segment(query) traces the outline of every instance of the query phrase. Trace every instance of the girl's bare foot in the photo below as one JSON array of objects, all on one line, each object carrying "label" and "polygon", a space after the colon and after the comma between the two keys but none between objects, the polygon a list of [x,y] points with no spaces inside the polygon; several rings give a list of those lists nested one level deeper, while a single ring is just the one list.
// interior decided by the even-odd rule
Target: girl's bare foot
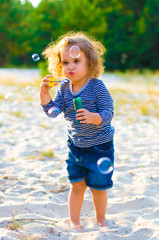
[{"label": "girl's bare foot", "polygon": [[71,220],[71,227],[77,231],[79,232],[83,232],[82,225],[80,223],[72,222]]},{"label": "girl's bare foot", "polygon": [[101,227],[107,226],[106,225],[106,219],[105,218],[103,219],[96,219],[96,223]]}]

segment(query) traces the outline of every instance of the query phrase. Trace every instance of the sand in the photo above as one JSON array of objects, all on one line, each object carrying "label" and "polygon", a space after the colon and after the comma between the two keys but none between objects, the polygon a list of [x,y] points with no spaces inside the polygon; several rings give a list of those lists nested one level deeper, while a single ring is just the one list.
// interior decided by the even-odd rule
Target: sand
[{"label": "sand", "polygon": [[[26,89],[19,89],[18,86],[8,86],[1,83],[0,95],[5,95],[9,93],[14,93],[19,104],[1,99],[0,110],[0,240],[9,240],[20,239],[27,240],[35,239],[52,240],[50,239],[75,240],[97,239],[104,240],[146,240],[148,239],[155,240],[159,239],[159,127],[159,122],[157,118],[140,116],[136,117],[136,121],[128,123],[125,112],[114,117],[112,124],[115,128],[115,170],[113,178],[114,182],[114,187],[108,191],[107,226],[102,228],[96,225],[94,218],[94,210],[90,190],[86,190],[85,198],[82,209],[81,216],[81,223],[83,227],[83,231],[81,234],[69,226],[69,218],[67,204],[67,200],[70,186],[67,179],[66,165],[64,161],[56,170],[55,167],[67,158],[66,134],[66,124],[62,115],[55,119],[49,119],[43,112],[39,104],[39,89],[34,87],[32,92],[27,93]],[[120,82],[109,81],[109,88]],[[53,151],[54,156],[50,155]]]}]

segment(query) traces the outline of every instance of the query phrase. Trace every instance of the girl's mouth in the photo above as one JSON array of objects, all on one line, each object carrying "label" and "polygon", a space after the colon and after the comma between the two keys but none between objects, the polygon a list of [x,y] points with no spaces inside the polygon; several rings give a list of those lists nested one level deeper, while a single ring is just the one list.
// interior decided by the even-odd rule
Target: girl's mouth
[{"label": "girl's mouth", "polygon": [[74,72],[69,72],[69,75],[74,75]]}]

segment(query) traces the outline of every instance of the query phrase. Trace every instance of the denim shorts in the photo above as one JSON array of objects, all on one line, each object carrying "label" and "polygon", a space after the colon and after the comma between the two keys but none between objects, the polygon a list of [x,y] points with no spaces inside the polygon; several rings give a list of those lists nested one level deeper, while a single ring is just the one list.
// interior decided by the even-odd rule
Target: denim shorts
[{"label": "denim shorts", "polygon": [[67,165],[68,177],[70,183],[78,182],[84,180],[86,181],[86,185],[90,188],[98,190],[105,190],[113,187],[113,183],[112,179],[113,171],[107,174],[103,174],[99,172],[97,164],[97,162],[100,158],[104,157],[108,157],[110,160],[113,167],[114,167],[114,146],[113,139],[109,142],[98,145],[92,147],[82,148],[76,147],[70,138],[67,142],[69,150],[68,154],[68,158],[66,161]]}]

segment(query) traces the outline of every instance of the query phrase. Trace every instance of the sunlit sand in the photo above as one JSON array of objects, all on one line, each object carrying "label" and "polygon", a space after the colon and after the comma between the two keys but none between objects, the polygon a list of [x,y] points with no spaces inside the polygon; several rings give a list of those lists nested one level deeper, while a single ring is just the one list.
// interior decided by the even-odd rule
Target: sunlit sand
[{"label": "sunlit sand", "polygon": [[[17,72],[7,79],[7,71],[3,76],[1,71],[0,106],[0,210],[0,239],[12,240],[17,239],[46,239],[44,240],[59,239],[65,240],[72,239],[78,239],[86,240],[91,239],[134,240],[155,240],[159,239],[159,159],[159,104],[158,99],[159,93],[157,80],[154,80],[153,84],[148,84],[141,79],[122,80],[122,76],[118,77],[110,74],[104,76],[103,78],[114,98],[115,112],[115,116],[112,123],[115,128],[115,170],[113,178],[114,182],[114,188],[108,191],[108,206],[106,215],[107,223],[106,227],[100,227],[95,222],[93,205],[90,190],[86,190],[85,198],[81,214],[81,225],[83,232],[80,232],[70,226],[67,205],[67,201],[69,190],[65,160],[67,157],[67,149],[66,142],[67,138],[66,127],[66,123],[62,115],[55,119],[49,119],[42,110],[39,103],[39,87],[37,83],[39,79],[38,71],[36,76],[27,71],[22,73]],[[16,101],[13,105],[13,100],[10,101],[4,98],[9,93],[15,94]],[[23,74],[24,81],[20,80]],[[26,87],[31,85],[31,89]],[[25,82],[24,86],[21,82]]]}]

